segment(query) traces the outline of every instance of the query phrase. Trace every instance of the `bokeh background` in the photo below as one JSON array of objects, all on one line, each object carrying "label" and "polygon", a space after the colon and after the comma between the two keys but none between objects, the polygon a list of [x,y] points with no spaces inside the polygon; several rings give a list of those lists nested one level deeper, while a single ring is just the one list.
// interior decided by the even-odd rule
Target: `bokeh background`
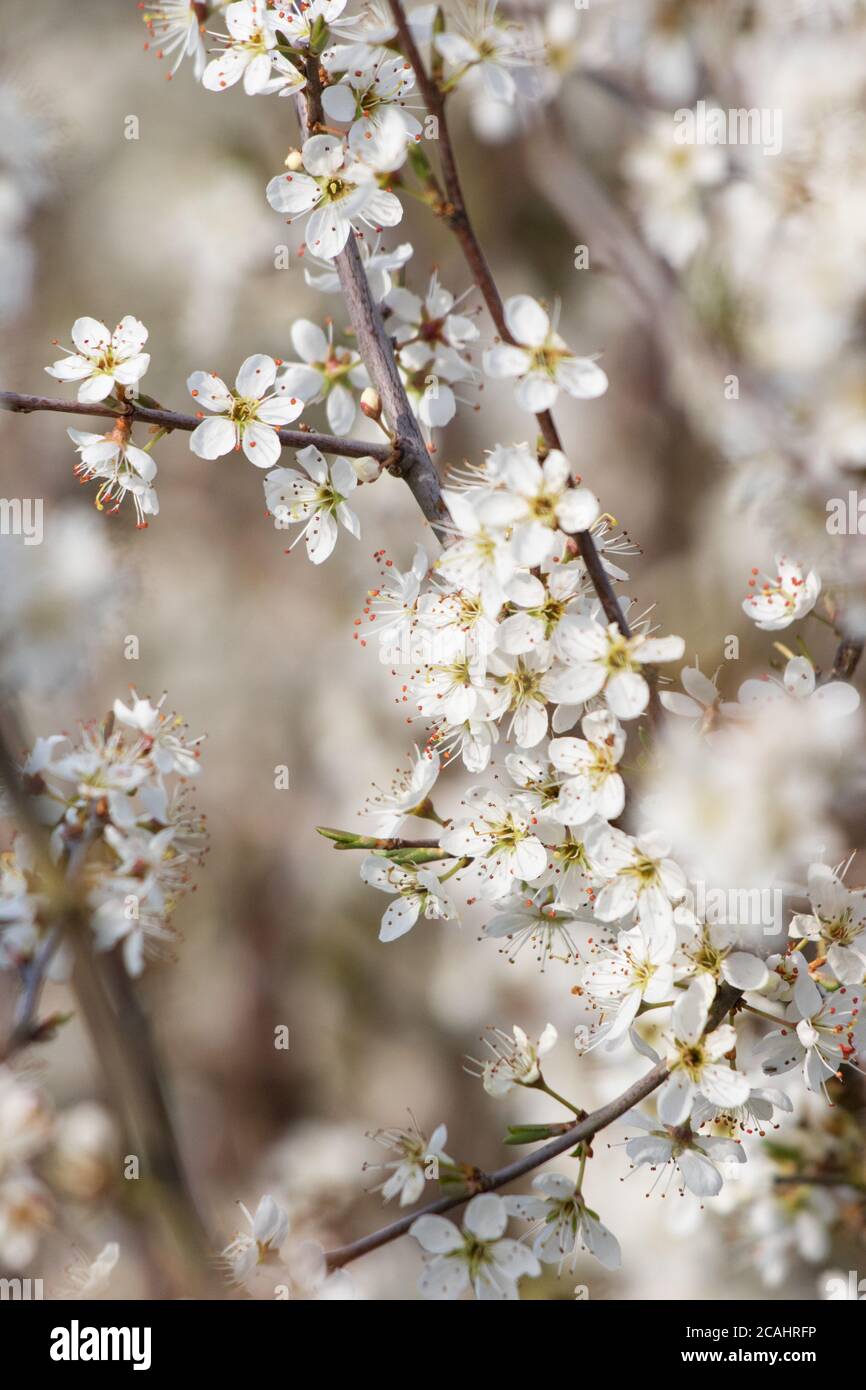
[{"label": "bokeh background", "polygon": [[[383,898],[358,884],[358,861],[315,834],[317,823],[353,828],[372,783],[388,781],[424,730],[407,726],[390,671],[352,639],[353,621],[378,573],[372,552],[384,547],[402,568],[429,534],[407,488],[387,476],[357,493],[362,541],[342,533],[333,559],[315,569],[265,517],[260,477],[241,455],[205,463],[176,435],[158,443],[160,515],[139,533],[129,512],[103,519],[125,579],[113,602],[89,614],[102,645],[83,682],[23,701],[29,730],[46,735],[102,713],[132,685],[184,713],[193,733],[207,733],[195,802],[208,818],[212,852],[175,919],[181,934],[174,961],[149,967],[140,988],[154,1021],[193,1178],[226,1237],[239,1225],[233,1205],[271,1191],[289,1205],[295,1226],[329,1245],[369,1231],[386,1216],[361,1165],[378,1157],[365,1131],[404,1122],[409,1108],[426,1131],[446,1121],[449,1153],[488,1168],[502,1163],[505,1124],[550,1117],[550,1104],[536,1094],[494,1103],[463,1067],[486,1024],[558,1027],[562,1039],[546,1070],[551,1083],[591,1109],[642,1071],[641,1061],[577,1059],[570,1041],[579,1013],[572,970],[555,962],[542,974],[527,952],[511,965],[468,917],[460,929],[430,922],[389,947],[376,941]],[[557,416],[573,461],[638,547],[628,588],[711,674],[721,664],[730,696],[771,650],[739,609],[751,567],[771,564],[774,542],[763,505],[774,454],[722,397],[718,363],[733,351],[769,409],[788,419],[796,402],[805,450],[820,427],[812,391],[862,352],[857,283],[805,311],[802,285],[770,310],[750,286],[767,293],[777,251],[798,259],[777,225],[775,244],[756,215],[715,208],[702,225],[724,250],[684,269],[656,257],[657,282],[643,300],[622,274],[622,245],[581,197],[581,168],[634,230],[647,211],[628,169],[660,113],[708,93],[738,99],[786,85],[790,129],[855,114],[866,85],[866,47],[860,6],[598,2],[571,31],[571,5],[538,7],[556,34],[562,81],[555,123],[530,112],[508,132],[480,100],[456,98],[453,132],[476,225],[504,295],[523,290],[561,303],[561,331],[576,351],[601,352],[611,389],[596,403],[561,397]],[[133,0],[0,0],[2,145],[0,149],[0,386],[61,395],[44,371],[77,315],[142,317],[150,331],[147,391],[172,409],[190,410],[185,377],[203,367],[230,379],[249,352],[292,358],[289,327],[298,316],[345,325],[341,302],[306,287],[298,243],[262,196],[297,135],[290,102],[202,91],[185,65],[172,82],[151,51]],[[586,1262],[573,1274],[527,1282],[525,1297],[570,1298],[580,1282],[597,1298],[815,1297],[820,1269],[854,1267],[844,1246],[816,1266],[793,1259],[781,1287],[768,1291],[736,1226],[677,1216],[677,1196],[646,1198],[646,1175],[629,1177],[617,1126],[598,1142],[591,1196],[624,1245],[623,1269],[614,1275]],[[93,490],[77,486],[66,416],[0,416],[4,495],[44,497],[46,535],[65,508],[90,509]],[[436,440],[443,468],[529,434],[506,385],[492,384]],[[63,1108],[101,1097],[100,1068],[76,1019],[26,1063]],[[92,1257],[107,1238],[125,1239],[122,1213],[84,1202],[47,1239],[38,1269],[57,1290],[76,1247]],[[467,271],[446,231],[409,199],[397,239],[414,243],[409,283],[418,290],[434,266],[456,294],[469,287]],[[412,1299],[419,1253],[404,1240],[353,1266],[360,1297]],[[827,225],[822,246],[803,241],[802,278],[831,281],[838,248]],[[849,168],[846,265],[866,229]],[[146,1291],[134,1259],[120,1259],[115,1293]],[[811,500],[797,514],[802,534],[820,532]],[[716,355],[707,367],[691,337],[696,323]],[[290,1050],[274,1050],[274,1027],[290,1028]],[[726,635],[740,637],[738,660],[723,661]],[[291,265],[275,269],[276,249],[289,238]],[[833,641],[819,631],[816,659],[827,662]],[[555,162],[565,151],[575,164],[573,185]],[[124,638],[138,636],[140,659],[124,659]],[[286,764],[291,788],[275,790],[274,769]],[[576,245],[589,246],[589,269],[575,269]],[[45,1007],[69,1003],[55,986]],[[685,213],[672,195],[670,224]],[[851,386],[862,410],[862,374]]]}]

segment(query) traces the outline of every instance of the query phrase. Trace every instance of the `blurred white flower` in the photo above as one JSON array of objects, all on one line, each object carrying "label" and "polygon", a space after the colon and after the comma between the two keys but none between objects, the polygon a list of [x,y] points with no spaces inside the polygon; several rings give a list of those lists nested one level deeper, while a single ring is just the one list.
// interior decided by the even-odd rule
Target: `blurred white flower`
[{"label": "blurred white flower", "polygon": [[506,325],[514,342],[500,344],[485,352],[483,358],[484,370],[490,377],[517,378],[516,401],[521,408],[533,414],[544,412],[553,406],[561,389],[580,399],[592,399],[604,394],[608,385],[607,377],[594,358],[576,357],[554,328],[546,311],[536,300],[527,295],[517,295],[506,301],[504,308]]},{"label": "blurred white flower", "polygon": [[811,612],[821,592],[821,579],[813,570],[805,573],[799,564],[783,555],[776,555],[776,576],[754,577],[748,582],[754,591],[742,604],[743,610],[756,624],[759,629],[773,631],[782,629]]},{"label": "blurred white flower", "polygon": [[110,1288],[114,1271],[120,1259],[120,1245],[116,1242],[108,1242],[91,1263],[83,1257],[79,1256],[79,1263],[67,1270],[67,1296],[74,1299],[95,1299],[104,1295]]},{"label": "blurred white flower", "polygon": [[[738,699],[740,707],[770,704],[788,697],[808,703],[810,711],[817,718],[837,719],[852,714],[860,706],[860,696],[855,687],[844,681],[829,680],[817,686],[815,667],[806,657],[793,657],[787,662],[781,682],[771,675],[745,681],[739,688]],[[728,713],[737,707],[725,706]]]},{"label": "blurred white flower", "polygon": [[116,568],[113,550],[103,527],[90,511],[59,507],[48,512],[42,545],[25,547],[16,537],[0,536],[0,585],[4,598],[0,613],[0,683],[7,688],[24,687],[44,692],[82,677],[112,630],[116,607],[125,585]]},{"label": "blurred white flower", "polygon": [[457,1299],[471,1287],[477,1299],[484,1301],[518,1301],[517,1282],[523,1275],[537,1277],[542,1272],[538,1259],[527,1247],[512,1239],[505,1238],[508,1216],[505,1202],[494,1193],[483,1193],[470,1200],[464,1215],[462,1232],[451,1221],[439,1216],[421,1216],[412,1225],[409,1232],[432,1258],[427,1260],[419,1284],[419,1290],[423,1298],[440,1301]]}]

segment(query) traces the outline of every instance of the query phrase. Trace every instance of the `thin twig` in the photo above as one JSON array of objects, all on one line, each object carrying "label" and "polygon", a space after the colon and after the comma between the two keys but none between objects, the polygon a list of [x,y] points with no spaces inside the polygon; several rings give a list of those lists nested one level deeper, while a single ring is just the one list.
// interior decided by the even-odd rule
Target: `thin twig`
[{"label": "thin twig", "polygon": [[[438,122],[438,145],[447,201],[442,209],[443,217],[455,234],[500,336],[510,345],[515,342],[506,322],[503,302],[488,261],[476,234],[466,205],[447,121],[445,96],[426,68],[400,0],[390,0],[390,6],[404,54],[413,67],[425,103]],[[609,622],[615,623],[626,638],[631,635],[631,630],[620,605],[591,533],[585,530],[576,534],[575,538],[591,582]],[[537,415],[538,426],[548,448],[562,451],[563,446],[558,429],[550,412],[546,411]]]},{"label": "thin twig", "polygon": [[[359,352],[372,382],[378,393],[391,430],[397,457],[389,470],[403,477],[416,499],[424,515],[443,540],[445,535],[441,528],[447,517],[437,472],[406,393],[380,311],[373,298],[354,238],[351,234],[345,247],[334,260]],[[321,89],[317,58],[309,57],[306,64],[307,86],[295,101],[303,137],[309,136],[322,122]]]},{"label": "thin twig", "polygon": [[62,933],[59,926],[55,926],[47,935],[36,954],[21,968],[22,988],[15,1011],[13,1028],[0,1054],[0,1062],[8,1062],[13,1055],[41,1037],[44,1026],[38,1022],[39,1005],[48,970],[60,943]]},{"label": "thin twig", "polygon": [[[190,416],[161,408],[149,407],[132,400],[117,408],[106,402],[92,404],[70,400],[49,398],[4,391],[0,393],[0,409],[18,413],[55,412],[112,419],[124,418],[157,426],[168,431],[179,430],[189,432],[195,430],[202,421],[202,417]],[[312,445],[324,453],[358,458],[370,456],[383,463],[392,461],[394,451],[390,445],[334,436],[303,428],[298,430],[280,429],[276,431],[283,446],[300,449]]]},{"label": "thin twig", "polygon": [[[406,1234],[416,1219],[426,1215],[439,1215],[464,1203],[479,1192],[494,1191],[518,1179],[580,1143],[589,1140],[648,1096],[664,1082],[669,1073],[667,1064],[660,1060],[652,1069],[613,1100],[588,1115],[578,1123],[539,1149],[489,1174],[477,1172],[472,1181],[472,1190],[442,1198],[352,1243],[332,1250],[326,1256],[330,1268],[335,1268],[346,1264]],[[708,1017],[704,1033],[711,1033],[739,1001],[742,992],[724,983],[719,989]]]}]

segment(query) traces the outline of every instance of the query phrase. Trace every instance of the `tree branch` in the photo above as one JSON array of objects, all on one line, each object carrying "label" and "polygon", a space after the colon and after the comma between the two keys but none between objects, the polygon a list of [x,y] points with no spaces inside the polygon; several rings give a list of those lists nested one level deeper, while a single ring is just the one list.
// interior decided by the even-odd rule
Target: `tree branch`
[{"label": "tree branch", "polygon": [[[425,516],[444,541],[442,525],[448,519],[437,472],[403,386],[392,345],[386,332],[380,311],[373,298],[354,238],[351,234],[345,247],[334,260],[359,352],[373,384],[379,394],[384,412],[390,426],[398,456],[390,471],[404,478]],[[311,55],[306,62],[307,86],[295,99],[303,138],[307,137],[322,121],[321,89],[318,60]]]},{"label": "tree branch", "polygon": [[45,1025],[38,1022],[39,1005],[48,969],[60,943],[61,931],[59,926],[55,926],[47,935],[33,959],[27,962],[21,969],[22,989],[15,1012],[14,1024],[11,1032],[0,1053],[0,1062],[8,1062],[13,1055],[44,1035]]},{"label": "tree branch", "polygon": [[864,640],[858,639],[843,637],[836,650],[831,673],[831,678],[849,680],[854,674],[864,651]]},{"label": "tree branch", "polygon": [[[455,234],[500,336],[509,344],[515,343],[506,323],[503,302],[487,259],[475,232],[466,205],[447,121],[446,98],[426,68],[406,17],[401,0],[390,0],[390,6],[404,54],[412,66],[429,111],[434,115],[438,123],[438,145],[447,201],[442,210],[444,218]],[[615,623],[626,638],[632,634],[590,531],[576,533],[575,539],[593,586],[609,622]],[[548,448],[563,451],[561,436],[550,412],[546,410],[535,417]]]},{"label": "tree branch", "polygon": [[[179,430],[191,433],[201,422],[201,417],[185,415],[161,408],[151,407],[130,400],[120,409],[105,402],[92,404],[70,400],[49,398],[4,391],[0,393],[0,409],[16,413],[54,412],[111,419],[123,418],[138,421],[170,431]],[[276,431],[283,445],[299,449],[311,445],[326,453],[358,458],[369,456],[384,464],[391,464],[394,460],[394,448],[388,445],[322,434],[307,428],[296,429],[280,429]]]},{"label": "tree branch", "polygon": [[[657,1089],[666,1079],[669,1073],[666,1062],[660,1060],[652,1069],[613,1100],[588,1115],[578,1123],[539,1149],[489,1174],[478,1172],[473,1182],[473,1190],[442,1198],[352,1243],[332,1250],[326,1256],[330,1268],[340,1267],[406,1234],[415,1220],[424,1215],[439,1215],[463,1204],[479,1192],[494,1191],[518,1179],[580,1143],[589,1140]],[[724,983],[718,991],[707,1020],[704,1035],[712,1032],[739,1001],[742,992]]]},{"label": "tree branch", "polygon": [[0,721],[0,780],[7,790],[18,825],[33,849],[53,916],[58,942],[67,937],[74,952],[73,983],[95,1050],[104,1071],[128,1140],[138,1145],[144,1191],[153,1191],[153,1207],[171,1234],[177,1255],[184,1263],[189,1281],[182,1292],[203,1294],[213,1286],[209,1267],[211,1244],[190,1188],[160,1080],[160,1071],[148,1025],[128,981],[115,978],[113,1001],[104,978],[109,969],[123,970],[122,963],[94,956],[88,906],[81,882],[81,873],[89,842],[85,836],[71,852],[68,876],[63,876],[52,859],[46,833],[21,782],[12,746],[23,741],[8,708]]}]

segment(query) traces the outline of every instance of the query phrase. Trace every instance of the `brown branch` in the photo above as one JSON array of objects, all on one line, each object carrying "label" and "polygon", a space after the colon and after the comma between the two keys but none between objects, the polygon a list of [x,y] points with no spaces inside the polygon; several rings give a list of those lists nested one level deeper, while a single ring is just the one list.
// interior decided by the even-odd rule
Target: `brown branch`
[{"label": "brown branch", "polygon": [[537,160],[529,143],[524,143],[523,164],[525,175],[572,234],[604,249],[597,261],[614,274],[651,334],[667,370],[670,385],[696,433],[718,448],[729,427],[726,402],[721,389],[726,377],[736,376],[739,384],[738,410],[751,450],[778,446],[794,459],[803,446],[794,423],[787,418],[784,404],[768,383],[708,336],[670,268],[645,242],[629,217],[615,203],[603,185],[587,167],[573,158],[562,125],[552,112],[544,131],[545,159]]},{"label": "brown branch", "polygon": [[848,1178],[843,1175],[815,1174],[794,1174],[792,1175],[776,1175],[773,1182],[778,1186],[803,1185],[821,1186],[833,1188],[842,1187],[848,1187],[866,1196],[866,1181]]},{"label": "brown branch", "polygon": [[[648,1096],[664,1082],[669,1073],[665,1061],[659,1061],[649,1072],[614,1099],[590,1114],[541,1148],[489,1174],[478,1172],[473,1179],[473,1190],[442,1198],[354,1242],[327,1252],[327,1261],[331,1268],[340,1267],[406,1234],[415,1220],[424,1215],[439,1215],[461,1205],[479,1192],[494,1191],[511,1183],[582,1142],[589,1140]],[[719,989],[709,1015],[704,1033],[711,1033],[739,1001],[742,992],[724,983]]]},{"label": "brown branch", "polygon": [[[54,412],[111,419],[123,418],[141,422],[170,431],[178,430],[190,432],[196,429],[203,417],[185,415],[161,408],[147,406],[132,400],[119,407],[103,402],[93,404],[3,391],[0,395],[0,409],[16,413]],[[350,457],[372,457],[385,465],[393,460],[394,450],[390,445],[334,436],[303,428],[298,430],[280,429],[276,431],[283,446],[299,449],[311,445],[328,454],[340,454]]]},{"label": "brown branch", "polygon": [[[390,471],[404,478],[425,516],[443,540],[445,535],[441,528],[447,517],[438,475],[403,385],[393,350],[378,307],[374,302],[354,237],[350,235],[344,250],[333,258],[361,358],[378,393],[393,436],[397,460],[392,462]],[[307,86],[295,100],[303,137],[307,137],[322,123],[321,87],[318,60],[310,55],[306,62]]]},{"label": "brown branch", "polygon": [[466,1202],[478,1192],[494,1191],[508,1184],[593,1136],[646,1097],[662,1083],[668,1074],[666,1065],[661,1062],[613,1101],[595,1111],[541,1148],[489,1174],[479,1172],[473,1184],[474,1190],[443,1198],[401,1218],[387,1226],[350,1244],[327,1253],[329,1267],[342,1266],[402,1236],[419,1217],[444,1213]]},{"label": "brown branch", "polygon": [[[438,147],[447,201],[441,210],[445,220],[456,236],[475,281],[483,297],[500,336],[509,344],[515,343],[506,323],[503,302],[488,261],[476,234],[467,209],[447,120],[445,95],[426,68],[406,17],[401,0],[390,0],[390,6],[404,54],[414,69],[419,86],[428,108],[438,121]],[[626,638],[631,635],[631,629],[622,610],[591,533],[585,530],[575,537],[588,574],[608,621],[615,623]],[[536,417],[542,435],[548,448],[562,451],[561,437],[550,411],[545,411]]]},{"label": "brown branch", "polygon": [[0,1062],[6,1063],[19,1051],[46,1036],[51,1030],[51,1020],[42,1023],[38,1021],[39,1006],[47,972],[59,946],[62,933],[59,926],[55,926],[48,934],[33,958],[21,968],[22,989],[15,1011],[14,1024],[7,1040],[0,1050]]},{"label": "brown branch", "polygon": [[853,676],[862,656],[864,648],[864,640],[858,639],[843,637],[837,648],[832,666],[831,679],[849,679]]},{"label": "brown branch", "polygon": [[82,868],[90,842],[85,834],[71,851],[68,877],[62,874],[51,857],[46,830],[35,815],[31,799],[23,787],[12,747],[24,742],[12,713],[7,707],[0,722],[0,781],[5,786],[19,828],[33,849],[59,940],[68,939],[74,952],[73,986],[127,1138],[137,1145],[141,1158],[141,1182],[161,1200],[153,1204],[171,1236],[176,1254],[185,1266],[189,1282],[181,1291],[202,1294],[213,1286],[209,1266],[211,1244],[191,1191],[161,1083],[159,1067],[148,1025],[128,981],[115,981],[113,1002],[105,979],[109,969],[123,970],[121,962],[94,956],[89,911],[81,883]]}]

